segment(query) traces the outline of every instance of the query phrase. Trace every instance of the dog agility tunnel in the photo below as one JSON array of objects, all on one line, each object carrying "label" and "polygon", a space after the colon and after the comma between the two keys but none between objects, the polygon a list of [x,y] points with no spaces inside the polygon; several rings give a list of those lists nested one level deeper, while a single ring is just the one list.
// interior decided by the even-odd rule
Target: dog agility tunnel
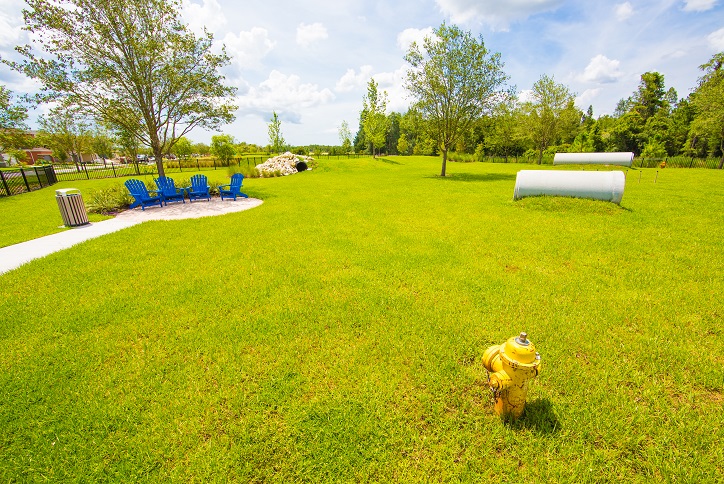
[{"label": "dog agility tunnel", "polygon": [[621,171],[555,171],[533,170],[522,170],[517,174],[514,195],[514,201],[525,197],[546,195],[551,196],[559,196],[600,200],[620,204],[625,189],[625,174]]},{"label": "dog agility tunnel", "polygon": [[634,152],[612,152],[608,153],[555,153],[553,165],[574,164],[585,164],[608,165],[613,165],[632,166],[634,156]]}]

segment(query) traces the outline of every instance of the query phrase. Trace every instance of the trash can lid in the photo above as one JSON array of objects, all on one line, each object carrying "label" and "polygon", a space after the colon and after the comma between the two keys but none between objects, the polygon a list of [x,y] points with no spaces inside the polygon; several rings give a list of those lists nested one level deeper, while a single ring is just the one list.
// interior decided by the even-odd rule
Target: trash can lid
[{"label": "trash can lid", "polygon": [[65,189],[60,189],[56,190],[56,196],[67,196],[75,194],[80,194],[80,190],[75,188],[67,188]]}]

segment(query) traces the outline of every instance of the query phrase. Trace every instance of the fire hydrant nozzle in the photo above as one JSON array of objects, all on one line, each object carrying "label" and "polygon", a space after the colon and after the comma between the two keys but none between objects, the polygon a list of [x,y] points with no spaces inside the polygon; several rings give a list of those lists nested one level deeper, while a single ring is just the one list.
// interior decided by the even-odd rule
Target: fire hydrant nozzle
[{"label": "fire hydrant nozzle", "polygon": [[527,333],[521,332],[518,337],[511,337],[505,343],[489,347],[483,354],[482,362],[489,374],[488,384],[495,396],[495,412],[502,416],[520,417],[524,410],[528,381],[536,377],[540,370],[540,357],[531,341],[527,339]]}]

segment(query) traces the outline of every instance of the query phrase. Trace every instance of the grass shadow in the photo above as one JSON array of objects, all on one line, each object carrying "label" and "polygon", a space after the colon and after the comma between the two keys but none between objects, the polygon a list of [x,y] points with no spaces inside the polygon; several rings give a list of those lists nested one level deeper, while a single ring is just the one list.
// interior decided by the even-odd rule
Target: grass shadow
[{"label": "grass shadow", "polygon": [[464,182],[487,182],[509,180],[515,180],[517,175],[515,174],[481,174],[459,173],[455,173],[453,174],[448,174],[444,177],[438,176],[428,176],[425,178],[436,179],[443,181]]},{"label": "grass shadow", "polygon": [[378,158],[376,159],[384,163],[395,165],[401,165],[403,164],[397,161],[385,158]]},{"label": "grass shadow", "polygon": [[614,215],[633,211],[629,208],[607,201],[567,196],[538,195],[534,196],[528,196],[518,200],[511,201],[516,207],[538,211],[562,213],[577,213],[589,215],[597,214],[602,215]]},{"label": "grass shadow", "polygon": [[561,430],[561,425],[551,403],[548,399],[539,399],[526,404],[525,411],[521,418],[514,420],[505,420],[505,425],[514,430],[524,429],[528,429],[540,434],[544,434],[551,435],[556,434]]}]

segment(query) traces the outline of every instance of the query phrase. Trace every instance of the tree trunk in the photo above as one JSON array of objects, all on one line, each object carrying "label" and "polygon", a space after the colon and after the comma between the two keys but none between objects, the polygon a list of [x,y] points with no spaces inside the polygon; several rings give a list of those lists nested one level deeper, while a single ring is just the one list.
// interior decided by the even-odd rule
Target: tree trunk
[{"label": "tree trunk", "polygon": [[718,169],[722,169],[724,166],[724,138],[722,138],[722,140],[720,142],[720,149],[722,152],[722,157],[718,166]]},{"label": "tree trunk", "polygon": [[165,177],[165,173],[163,163],[163,159],[161,147],[159,143],[154,143],[155,146],[152,146],[153,152],[156,159],[155,160],[158,172],[158,177]]},{"label": "tree trunk", "polygon": [[538,155],[538,157],[537,164],[540,165],[542,164],[543,151],[544,150],[540,149]]},{"label": "tree trunk", "polygon": [[446,175],[446,169],[447,155],[448,151],[447,149],[443,149],[442,151],[443,155],[442,168],[440,177],[445,177]]}]

